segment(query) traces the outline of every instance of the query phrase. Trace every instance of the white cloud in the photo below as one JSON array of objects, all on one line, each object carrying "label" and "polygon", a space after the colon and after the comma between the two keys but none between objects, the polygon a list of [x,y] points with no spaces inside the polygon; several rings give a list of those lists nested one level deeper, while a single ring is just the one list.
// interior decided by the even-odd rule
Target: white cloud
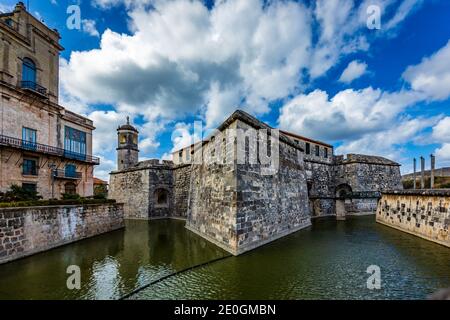
[{"label": "white cloud", "polygon": [[445,143],[435,150],[435,154],[437,158],[440,163],[443,163],[448,165],[450,162],[450,143]]},{"label": "white cloud", "polygon": [[356,139],[367,133],[376,132],[390,127],[398,114],[408,106],[420,100],[420,95],[413,92],[404,91],[391,93],[369,87],[362,90],[348,89],[337,93],[334,97],[330,98],[326,92],[320,90],[316,90],[308,94],[300,94],[282,107],[280,111],[279,124],[281,128],[304,135],[332,141]]},{"label": "white cloud", "polygon": [[450,117],[443,117],[433,128],[432,135],[431,135],[435,142],[441,144],[435,151],[436,156],[438,161],[442,164],[449,165],[450,163]]},{"label": "white cloud", "polygon": [[120,114],[115,111],[93,111],[88,115],[89,119],[93,120],[96,128],[93,133],[93,150],[94,154],[103,154],[107,152],[111,152],[116,150],[117,144],[117,132],[116,130],[118,127],[126,122],[126,114]]},{"label": "white cloud", "polygon": [[396,27],[410,14],[422,4],[423,0],[403,0],[402,2],[395,12],[395,15],[382,27],[386,30],[390,30]]},{"label": "white cloud", "polygon": [[83,19],[82,22],[82,27],[83,31],[91,36],[98,37],[100,36],[100,34],[96,27],[96,21],[88,19]]},{"label": "white cloud", "polygon": [[109,181],[109,173],[112,171],[117,170],[117,165],[115,160],[112,160],[102,156],[100,158],[100,165],[94,168],[94,176],[103,180],[108,181]]},{"label": "white cloud", "polygon": [[135,6],[137,7],[149,4],[155,1],[156,0],[92,0],[92,5],[99,8],[104,9],[110,9],[114,7],[116,7],[120,5],[124,5],[128,8]]},{"label": "white cloud", "polygon": [[402,77],[411,84],[412,89],[425,93],[431,100],[444,100],[450,97],[450,40],[446,45],[431,56],[423,59],[421,63],[417,65],[408,67]]},{"label": "white cloud", "polygon": [[165,153],[161,156],[161,160],[164,160],[173,161],[173,157],[171,153]]},{"label": "white cloud", "polygon": [[171,138],[173,145],[171,152],[177,151],[201,140],[201,138],[197,132],[193,133],[193,126],[185,123],[177,123],[173,132]]},{"label": "white cloud", "polygon": [[351,62],[350,62],[346,68],[342,73],[339,80],[341,82],[347,83],[348,84],[360,77],[366,72],[367,68],[367,64],[363,62],[360,62],[356,60],[355,60]]},{"label": "white cloud", "polygon": [[[292,1],[230,0],[216,2],[210,11],[202,2],[185,0],[163,1],[94,0],[93,4],[102,8],[125,5],[129,15],[131,35],[106,30],[102,35],[99,49],[80,52],[72,52],[69,63],[61,67],[61,83],[67,92],[86,103],[115,104],[119,112],[130,111],[144,115],[148,119],[180,119],[189,114],[203,113],[208,127],[213,127],[238,106],[258,115],[269,112],[269,103],[295,93],[308,84],[301,81],[308,75],[313,78],[320,77],[336,64],[342,56],[369,48],[369,43],[364,35],[367,1],[356,7],[352,0],[322,0],[311,3],[311,8]],[[315,20],[319,26],[317,39],[312,35],[311,26]],[[389,6],[391,1],[379,1],[382,6]],[[98,35],[94,24],[92,29],[91,35]],[[359,68],[359,73],[363,64],[349,66]]]},{"label": "white cloud", "polygon": [[382,129],[377,132],[363,135],[361,138],[347,142],[337,148],[336,151],[338,154],[357,153],[377,155],[384,156],[391,159],[395,159],[398,161],[403,160],[402,152],[404,151],[402,147],[406,143],[411,142],[415,137],[425,129],[435,124],[438,118],[432,118],[428,119],[424,118],[412,118],[400,119],[402,118],[396,120],[395,125]]},{"label": "white cloud", "polygon": [[0,4],[0,13],[5,13],[14,11],[13,10],[13,6],[4,4]]},{"label": "white cloud", "polygon": [[439,142],[445,142],[450,143],[450,117],[446,117],[442,119],[441,119],[437,125],[433,128],[432,137],[435,139]]},{"label": "white cloud", "polygon": [[156,10],[133,10],[129,12],[134,32],[132,35],[119,34],[107,29],[102,35],[99,49],[82,52],[72,52],[70,62],[61,73],[63,86],[74,95],[89,103],[108,103],[130,107],[153,119],[160,117],[174,119],[205,110],[208,125],[214,125],[238,104],[246,105],[248,110],[260,114],[268,111],[268,102],[285,97],[297,88],[301,71],[309,62],[309,50],[311,35],[308,10],[300,4],[291,2],[271,3],[264,8],[259,0],[241,0],[218,2],[211,11],[198,1],[185,1],[155,2]]},{"label": "white cloud", "polygon": [[[61,62],[61,101],[71,109],[94,117],[100,141],[116,141],[114,125],[127,115],[142,119],[140,148],[142,156],[160,146],[155,136],[169,123],[173,123],[187,116],[200,113],[208,128],[212,128],[238,107],[257,115],[269,112],[269,102],[296,95],[281,111],[280,123],[300,133],[332,140],[344,137],[358,139],[368,132],[379,132],[380,128],[386,129],[406,105],[418,99],[413,92],[387,93],[377,89],[353,90],[344,91],[331,98],[321,90],[305,95],[298,93],[337,64],[343,56],[369,49],[369,42],[365,35],[367,14],[365,10],[369,2],[378,2],[383,8],[394,7],[393,0],[365,1],[357,7],[351,0],[322,0],[311,2],[310,7],[294,1],[231,0],[216,1],[211,11],[200,1],[176,0],[172,1],[150,0],[92,0],[93,5],[103,9],[124,5],[129,16],[130,34],[120,34],[111,30],[102,32],[99,49],[71,53],[70,60]],[[90,111],[88,105],[97,104],[112,104],[115,111]],[[346,81],[362,72],[363,63],[356,63],[357,70],[350,70],[341,79]],[[173,139],[174,148],[186,142],[191,130],[184,130],[179,139]],[[114,152],[112,147],[96,145],[95,150],[103,155]],[[94,23],[84,29],[94,36],[99,36]],[[319,28],[313,35],[311,26],[318,24]],[[409,7],[405,5],[402,10],[407,13]]]}]

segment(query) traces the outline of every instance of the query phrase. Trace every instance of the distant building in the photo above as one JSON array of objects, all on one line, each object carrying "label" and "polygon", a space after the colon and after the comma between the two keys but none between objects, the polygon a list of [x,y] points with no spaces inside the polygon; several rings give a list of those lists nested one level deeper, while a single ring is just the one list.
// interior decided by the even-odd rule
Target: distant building
[{"label": "distant building", "polygon": [[12,12],[0,14],[0,119],[1,123],[0,142],[0,191],[6,191],[13,184],[37,191],[45,199],[58,198],[64,193],[77,193],[83,196],[93,196],[93,166],[99,164],[99,158],[92,156],[92,131],[95,129],[91,120],[67,110],[58,104],[59,78],[59,52],[64,49],[59,43],[60,37],[58,32],[49,28],[26,11],[24,4],[20,1]]},{"label": "distant building", "polygon": [[95,177],[93,178],[94,192],[94,196],[104,196],[106,197],[108,193],[108,182]]}]

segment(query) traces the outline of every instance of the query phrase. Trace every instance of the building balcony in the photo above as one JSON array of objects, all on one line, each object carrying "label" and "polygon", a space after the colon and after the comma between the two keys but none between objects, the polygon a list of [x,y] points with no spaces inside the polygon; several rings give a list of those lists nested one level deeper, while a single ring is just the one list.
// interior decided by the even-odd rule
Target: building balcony
[{"label": "building balcony", "polygon": [[39,94],[43,96],[47,96],[47,89],[43,87],[32,81],[21,81],[21,88],[32,91]]},{"label": "building balcony", "polygon": [[60,148],[48,145],[26,141],[21,139],[16,138],[3,135],[0,135],[0,146],[4,146],[27,151],[31,152],[61,157],[68,159],[84,162],[94,165],[98,165],[100,162],[100,158],[89,155],[74,152],[70,151]]},{"label": "building balcony", "polygon": [[68,170],[60,169],[57,169],[53,170],[53,177],[55,178],[64,179],[77,180],[82,178],[82,173],[80,172],[76,172]]}]

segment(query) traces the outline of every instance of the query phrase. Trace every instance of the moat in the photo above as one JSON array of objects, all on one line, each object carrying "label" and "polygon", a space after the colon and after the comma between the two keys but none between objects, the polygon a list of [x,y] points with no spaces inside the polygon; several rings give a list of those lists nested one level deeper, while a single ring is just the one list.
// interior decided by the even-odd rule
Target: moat
[{"label": "moat", "polygon": [[[314,221],[313,226],[240,256],[227,258],[208,265],[175,275],[145,289],[130,297],[136,299],[422,299],[439,288],[450,287],[450,249],[396,230],[377,224],[374,216],[365,216],[338,222],[332,219]],[[171,220],[127,221],[127,228],[65,246],[0,266],[0,299],[117,299],[139,287],[180,270],[228,255],[227,253],[185,229],[183,221]],[[69,291],[66,286],[66,268],[70,265],[80,265],[82,289]],[[367,275],[366,270],[369,265],[378,265],[381,269],[381,290],[369,290],[366,286]]]}]

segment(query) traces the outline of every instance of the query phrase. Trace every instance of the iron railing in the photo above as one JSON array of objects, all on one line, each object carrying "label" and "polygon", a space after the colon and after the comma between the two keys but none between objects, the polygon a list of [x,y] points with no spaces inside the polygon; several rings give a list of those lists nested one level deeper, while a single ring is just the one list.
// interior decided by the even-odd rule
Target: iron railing
[{"label": "iron railing", "polygon": [[76,160],[89,163],[96,165],[100,164],[100,159],[94,156],[78,153],[70,151],[60,148],[43,144],[31,142],[24,140],[16,138],[3,135],[0,135],[0,145],[5,146],[11,147],[23,150],[40,153],[62,157],[69,159]]},{"label": "iron railing", "polygon": [[47,93],[47,89],[43,87],[32,81],[21,81],[21,88],[30,90],[38,93],[42,95],[46,95]]},{"label": "iron railing", "polygon": [[53,170],[53,175],[55,178],[70,179],[81,179],[82,177],[82,173],[69,170],[61,169],[57,169]]}]

